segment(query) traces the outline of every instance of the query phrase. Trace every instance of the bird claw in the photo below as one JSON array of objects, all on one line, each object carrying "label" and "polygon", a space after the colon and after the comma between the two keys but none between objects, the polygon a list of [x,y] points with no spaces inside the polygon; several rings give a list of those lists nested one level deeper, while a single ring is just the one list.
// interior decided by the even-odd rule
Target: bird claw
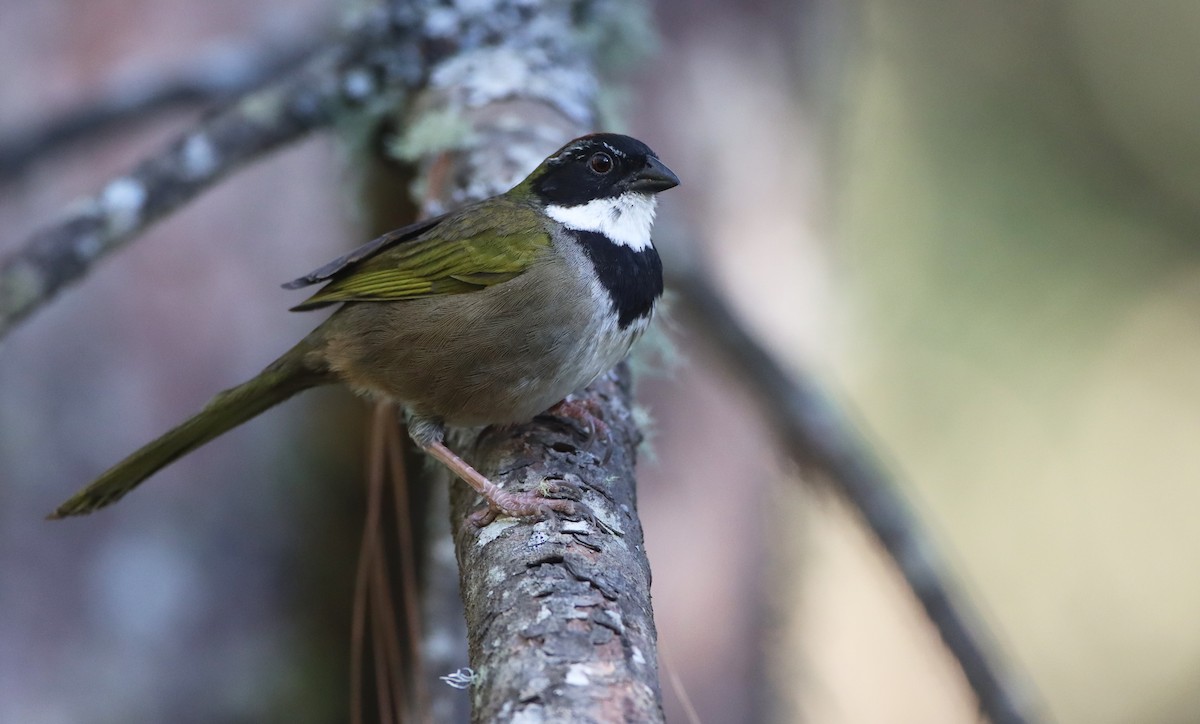
[{"label": "bird claw", "polygon": [[568,518],[588,517],[592,515],[586,504],[567,498],[550,496],[578,490],[570,484],[548,481],[541,484],[538,492],[511,493],[506,491],[489,500],[486,507],[471,514],[468,519],[469,524],[477,528],[485,527],[502,515],[518,519],[532,519],[543,520],[561,515]]},{"label": "bird claw", "polygon": [[[596,400],[589,398],[566,398],[553,406],[543,414],[568,423],[586,443],[586,449],[591,454],[597,441],[600,437],[611,443],[611,431],[608,425],[603,419],[603,409]],[[606,453],[602,463],[607,463],[612,445],[606,445]]]}]

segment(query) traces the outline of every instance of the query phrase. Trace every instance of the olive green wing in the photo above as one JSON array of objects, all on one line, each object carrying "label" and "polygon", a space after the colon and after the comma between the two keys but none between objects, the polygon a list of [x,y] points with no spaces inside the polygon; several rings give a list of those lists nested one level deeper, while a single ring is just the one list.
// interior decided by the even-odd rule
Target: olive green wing
[{"label": "olive green wing", "polygon": [[532,209],[520,208],[515,214],[511,208],[484,204],[473,208],[471,213],[450,215],[404,243],[393,242],[338,266],[330,272],[322,272],[337,264],[338,260],[302,279],[329,280],[325,287],[293,310],[301,311],[347,301],[393,301],[476,291],[514,278],[525,271],[550,248],[550,239]]},{"label": "olive green wing", "polygon": [[283,288],[292,290],[329,280],[355,263],[371,257],[401,243],[415,239],[428,232],[447,219],[447,214],[420,221],[384,234],[369,242],[331,261],[306,275],[284,284]]}]

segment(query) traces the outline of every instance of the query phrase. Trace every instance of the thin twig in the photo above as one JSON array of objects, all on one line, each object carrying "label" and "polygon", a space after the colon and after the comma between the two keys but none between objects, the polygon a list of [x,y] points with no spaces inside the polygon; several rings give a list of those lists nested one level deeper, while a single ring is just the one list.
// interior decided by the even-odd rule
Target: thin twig
[{"label": "thin twig", "polygon": [[419,597],[420,586],[417,577],[414,535],[410,522],[412,518],[407,476],[405,472],[402,430],[397,422],[398,409],[389,405],[387,445],[388,459],[394,502],[401,570],[400,577],[402,616],[405,622],[408,651],[408,667],[401,672],[407,683],[407,688],[412,692],[411,707],[414,721],[429,721],[428,695],[420,653],[421,631],[422,627]]},{"label": "thin twig", "polygon": [[379,536],[376,541],[378,546],[374,559],[372,607],[373,614],[372,647],[377,653],[375,660],[377,685],[387,691],[387,696],[380,696],[381,707],[388,700],[393,705],[390,714],[398,722],[412,721],[405,715],[405,708],[411,706],[412,701],[408,694],[403,661],[399,646],[395,604],[393,599],[383,537]]},{"label": "thin twig", "polygon": [[372,560],[378,550],[380,515],[382,507],[383,455],[372,455],[382,431],[380,425],[374,424],[368,427],[367,453],[369,468],[367,479],[367,515],[364,523],[356,571],[351,626],[350,675],[350,723],[363,724],[363,693],[364,687],[363,662],[365,651],[367,610],[370,603],[370,583],[373,570]]},{"label": "thin twig", "polygon": [[[388,672],[388,664],[385,646],[380,646],[377,633],[372,643],[373,667],[375,675],[375,687],[377,699],[377,717],[380,724],[398,724],[393,709],[393,692]],[[377,586],[373,586],[370,605],[372,616],[372,628],[377,632],[382,628],[379,622],[380,617],[386,615],[378,593],[381,589]]]},{"label": "thin twig", "polygon": [[381,22],[360,28],[341,42],[315,55],[298,70],[244,97],[200,123],[173,142],[107,184],[101,192],[66,209],[58,220],[35,232],[25,244],[0,260],[0,338],[57,294],[64,286],[83,277],[95,262],[123,246],[154,222],[209,188],[237,168],[313,130],[330,124],[342,109],[361,106],[381,95],[383,88],[413,84],[421,75],[421,56],[413,51],[413,39],[390,24]]},{"label": "thin twig", "polygon": [[895,481],[838,406],[812,379],[789,373],[745,327],[706,275],[693,265],[683,264],[674,267],[670,285],[678,292],[685,312],[695,322],[689,327],[713,346],[755,395],[765,417],[770,421],[786,454],[803,467],[823,474],[859,513],[899,569],[960,666],[979,701],[980,709],[995,724],[1019,724],[1036,721],[1029,688],[1000,666],[997,646],[983,623],[957,589],[953,576]]},{"label": "thin twig", "polygon": [[130,132],[137,124],[168,110],[218,104],[243,94],[288,70],[313,53],[317,46],[313,39],[278,47],[248,46],[231,50],[226,48],[207,53],[184,68],[165,75],[113,82],[97,98],[17,130],[6,130],[0,141],[0,184],[14,181],[34,163],[74,143],[101,138],[114,132]]},{"label": "thin twig", "polygon": [[683,711],[688,724],[704,724],[701,719],[672,659],[668,655],[665,646],[660,649],[659,655],[663,671],[667,677],[670,686]]},{"label": "thin twig", "polygon": [[[417,699],[410,695],[411,671],[407,669],[400,647],[396,605],[392,593],[392,576],[387,554],[388,546],[383,535],[383,521],[384,491],[396,485],[396,458],[392,451],[399,445],[395,406],[387,402],[374,405],[371,423],[372,429],[372,444],[367,453],[370,459],[371,483],[366,525],[371,526],[374,549],[372,553],[373,569],[371,581],[372,593],[372,645],[376,652],[375,662],[377,686],[387,686],[389,696],[380,696],[380,707],[390,700],[394,710],[396,722],[415,721],[411,713],[417,711]],[[396,519],[395,524],[402,529],[408,525],[408,517]],[[410,595],[405,589],[405,600]],[[406,586],[408,582],[403,580],[401,585]]]}]

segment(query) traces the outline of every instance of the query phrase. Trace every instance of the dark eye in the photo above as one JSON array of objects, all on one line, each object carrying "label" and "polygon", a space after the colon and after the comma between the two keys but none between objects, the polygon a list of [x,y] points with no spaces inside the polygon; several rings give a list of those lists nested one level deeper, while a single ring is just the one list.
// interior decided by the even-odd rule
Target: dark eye
[{"label": "dark eye", "polygon": [[609,173],[613,169],[614,163],[612,157],[608,154],[604,152],[597,152],[591,156],[588,162],[590,169],[594,172],[601,175]]}]

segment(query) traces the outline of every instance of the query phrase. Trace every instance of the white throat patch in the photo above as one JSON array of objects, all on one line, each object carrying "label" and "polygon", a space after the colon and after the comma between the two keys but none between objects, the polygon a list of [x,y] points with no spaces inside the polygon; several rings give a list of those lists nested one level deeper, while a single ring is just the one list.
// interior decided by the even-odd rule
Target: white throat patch
[{"label": "white throat patch", "polygon": [[655,217],[657,200],[655,196],[632,191],[613,198],[596,199],[585,204],[574,206],[551,205],[546,207],[546,214],[571,230],[597,232],[603,234],[616,244],[628,247],[637,252],[651,247],[651,227]]}]

